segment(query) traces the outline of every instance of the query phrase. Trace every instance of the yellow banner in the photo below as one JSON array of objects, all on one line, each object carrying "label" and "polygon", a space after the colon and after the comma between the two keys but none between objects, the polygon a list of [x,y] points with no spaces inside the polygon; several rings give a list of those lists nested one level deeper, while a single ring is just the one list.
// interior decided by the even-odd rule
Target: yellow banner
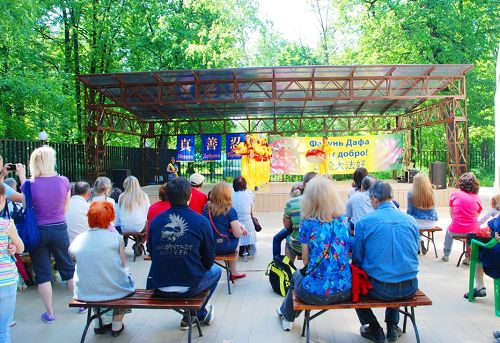
[{"label": "yellow banner", "polygon": [[276,174],[283,174],[302,175],[310,171],[314,171],[324,174],[349,174],[354,172],[356,168],[362,167],[367,168],[369,172],[376,171],[383,171],[401,168],[401,159],[403,139],[401,134],[385,135],[346,136],[340,137],[292,137],[270,136],[270,146],[273,151],[271,162],[271,173]]}]

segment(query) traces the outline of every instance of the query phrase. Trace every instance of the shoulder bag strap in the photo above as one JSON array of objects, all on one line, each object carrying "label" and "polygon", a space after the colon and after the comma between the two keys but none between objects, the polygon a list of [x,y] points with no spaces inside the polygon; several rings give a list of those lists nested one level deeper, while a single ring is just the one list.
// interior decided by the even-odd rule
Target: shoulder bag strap
[{"label": "shoulder bag strap", "polygon": [[209,219],[211,223],[212,227],[218,235],[224,239],[230,240],[228,239],[230,238],[226,235],[221,234],[220,232],[215,225],[212,218],[211,212],[209,208],[207,208],[208,213],[209,215]]},{"label": "shoulder bag strap", "polygon": [[27,179],[24,184],[23,193],[25,197],[25,204],[26,208],[32,208],[32,207],[31,188],[29,179],[28,181]]}]

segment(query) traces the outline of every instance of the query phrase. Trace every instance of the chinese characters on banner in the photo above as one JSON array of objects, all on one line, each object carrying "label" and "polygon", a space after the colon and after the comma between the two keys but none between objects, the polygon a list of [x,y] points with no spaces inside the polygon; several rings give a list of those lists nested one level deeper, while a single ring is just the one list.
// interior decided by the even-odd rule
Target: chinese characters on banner
[{"label": "chinese characters on banner", "polygon": [[226,159],[229,160],[237,160],[241,159],[241,155],[236,154],[233,150],[239,143],[244,142],[245,138],[245,133],[238,133],[234,134],[227,134],[226,137]]},{"label": "chinese characters on banner", "polygon": [[205,134],[201,135],[202,147],[202,161],[217,161],[221,159],[221,152],[222,138],[221,134]]},{"label": "chinese characters on banner", "polygon": [[195,160],[195,135],[179,135],[177,138],[177,161],[187,161],[191,162]]},{"label": "chinese characters on banner", "polygon": [[325,160],[328,166],[328,174],[348,174],[354,172],[356,168],[364,167],[371,171],[386,171],[400,168],[403,142],[401,134],[392,134],[390,135],[377,135],[333,137],[328,138],[328,149],[322,149],[323,143],[322,137],[292,137],[270,136],[270,145],[273,151],[271,162],[271,173],[276,174],[283,174],[302,175],[310,171],[319,171],[319,164],[310,163],[306,158],[307,151],[323,150],[327,153]]}]

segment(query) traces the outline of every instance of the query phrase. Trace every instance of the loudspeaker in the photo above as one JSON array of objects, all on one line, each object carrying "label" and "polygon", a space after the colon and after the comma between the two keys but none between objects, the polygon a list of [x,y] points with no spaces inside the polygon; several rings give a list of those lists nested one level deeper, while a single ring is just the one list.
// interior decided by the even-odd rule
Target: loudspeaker
[{"label": "loudspeaker", "polygon": [[130,169],[113,169],[112,174],[112,180],[114,187],[118,187],[119,188],[123,191],[124,190],[123,183],[126,178],[131,175],[131,173]]},{"label": "loudspeaker", "polygon": [[447,173],[447,167],[446,163],[442,162],[433,162],[430,166],[430,174],[431,182],[434,186],[435,184],[436,189],[446,189],[447,187],[446,183]]}]

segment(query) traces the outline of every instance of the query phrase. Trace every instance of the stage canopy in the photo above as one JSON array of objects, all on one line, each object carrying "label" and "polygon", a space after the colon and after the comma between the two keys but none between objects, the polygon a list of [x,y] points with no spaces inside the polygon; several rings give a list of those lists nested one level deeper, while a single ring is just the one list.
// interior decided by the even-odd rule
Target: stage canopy
[{"label": "stage canopy", "polygon": [[273,134],[325,134],[399,132],[432,125],[444,124],[446,129],[449,171],[453,180],[467,170],[466,74],[474,66],[466,65],[373,65],[327,66],[263,67],[198,70],[183,70],[82,75],[76,76],[84,84],[87,136],[86,143],[89,171],[92,177],[105,173],[106,167],[101,162],[105,153],[105,132],[115,132],[140,136],[144,145],[148,140],[150,146],[157,147],[159,140],[185,133],[195,134],[212,133],[247,132]]}]

